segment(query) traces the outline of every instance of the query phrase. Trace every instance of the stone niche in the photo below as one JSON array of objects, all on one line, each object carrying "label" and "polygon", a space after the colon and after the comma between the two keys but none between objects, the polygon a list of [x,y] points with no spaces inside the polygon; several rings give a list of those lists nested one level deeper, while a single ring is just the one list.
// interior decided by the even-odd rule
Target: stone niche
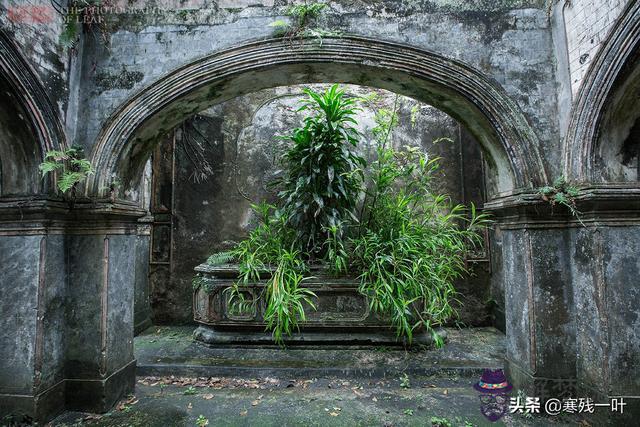
[{"label": "stone niche", "polygon": [[[178,127],[153,154],[151,211],[153,215],[150,270],[151,310],[154,324],[184,324],[193,322],[192,280],[195,268],[214,252],[223,251],[244,238],[255,222],[251,204],[261,201],[275,201],[275,192],[269,186],[280,166],[279,159],[286,148],[286,141],[276,138],[299,126],[304,113],[297,112],[304,86],[289,86],[264,90],[227,101],[197,114]],[[359,148],[364,156],[370,158],[375,151],[371,130],[375,125],[375,112],[381,108],[391,109],[396,105],[399,116],[399,123],[391,139],[396,147],[416,147],[441,160],[441,169],[436,177],[438,190],[451,196],[453,201],[482,207],[487,193],[491,191],[492,182],[485,182],[485,164],[479,145],[469,133],[451,117],[428,105],[387,91],[361,86],[345,85],[346,92],[353,96],[368,96],[371,101],[364,103],[357,117],[363,138]],[[459,310],[462,322],[467,325],[486,325],[492,322],[489,305],[490,279],[489,253],[488,249],[468,261],[472,274],[457,283],[463,305]],[[319,91],[329,85],[309,85]]]}]

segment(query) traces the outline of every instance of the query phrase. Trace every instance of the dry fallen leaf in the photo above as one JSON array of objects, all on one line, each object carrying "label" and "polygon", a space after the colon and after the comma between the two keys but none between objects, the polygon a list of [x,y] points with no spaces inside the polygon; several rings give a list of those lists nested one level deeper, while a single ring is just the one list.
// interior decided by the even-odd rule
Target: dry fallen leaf
[{"label": "dry fallen leaf", "polygon": [[210,400],[215,396],[212,394],[205,394],[201,396],[204,397],[202,398],[206,400]]},{"label": "dry fallen leaf", "polygon": [[335,417],[339,415],[337,412],[331,412],[328,414]]},{"label": "dry fallen leaf", "polygon": [[259,400],[255,400],[253,401],[252,401],[251,405],[253,406],[257,406],[260,402]]},{"label": "dry fallen leaf", "polygon": [[240,416],[246,416],[248,413],[248,411],[246,410],[244,410],[240,412]]},{"label": "dry fallen leaf", "polygon": [[193,407],[192,403],[189,403],[187,407],[188,409],[192,409]]},{"label": "dry fallen leaf", "polygon": [[377,398],[375,396],[374,398],[373,396],[372,401],[377,402]]},{"label": "dry fallen leaf", "polygon": [[446,388],[443,393],[444,395],[448,395],[448,391]]}]

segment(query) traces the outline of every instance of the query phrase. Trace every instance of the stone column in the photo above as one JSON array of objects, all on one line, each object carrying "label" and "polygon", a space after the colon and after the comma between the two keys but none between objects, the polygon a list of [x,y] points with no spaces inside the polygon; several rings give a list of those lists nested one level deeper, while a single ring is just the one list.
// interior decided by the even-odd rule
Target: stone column
[{"label": "stone column", "polygon": [[602,425],[625,425],[640,414],[640,299],[640,189],[617,186],[596,186],[584,189],[577,201],[579,220],[561,206],[556,206],[553,211],[535,195],[523,195],[489,203],[497,219],[496,230],[501,246],[502,272],[496,278],[504,288],[507,344],[506,364],[509,377],[517,389],[522,389],[530,396],[563,398],[568,396],[590,398],[596,403],[609,403],[613,397],[627,397],[623,415],[613,414],[606,408],[595,412]]},{"label": "stone column", "polygon": [[135,380],[135,361],[133,353],[134,315],[134,300],[139,240],[137,219],[145,213],[132,206],[120,206],[106,205],[98,208],[89,205],[74,209],[66,237],[68,264],[68,284],[66,310],[66,323],[67,331],[65,368],[66,386],[66,409],[96,412],[106,412],[123,395],[133,392]]},{"label": "stone column", "polygon": [[494,201],[486,205],[494,214],[496,221],[494,233],[501,245],[492,245],[501,252],[492,256],[502,259],[501,268],[495,272],[494,286],[504,290],[504,305],[507,346],[506,360],[507,374],[517,389],[522,389],[529,396],[565,398],[574,393],[576,380],[575,321],[576,317],[570,263],[568,251],[570,228],[575,225],[565,210],[557,208],[552,212],[550,206],[536,195],[530,194]]},{"label": "stone column", "polygon": [[142,250],[137,219],[145,213],[132,206],[92,203],[76,203],[72,210],[65,202],[38,200],[5,202],[0,207],[1,228],[0,253],[5,261],[0,267],[0,303],[2,307],[0,336],[0,414],[23,415],[37,421],[47,420],[65,409],[105,413],[124,394],[133,392],[135,377],[135,362],[133,354],[133,307],[138,255]]},{"label": "stone column", "polygon": [[0,203],[0,305],[0,419],[6,415],[13,415],[17,423],[47,419],[64,409],[65,345],[66,335],[65,320],[66,277],[65,238],[60,229],[50,222],[46,213],[49,203],[45,200],[5,200]]},{"label": "stone column", "polygon": [[586,227],[574,228],[568,253],[572,261],[572,270],[576,311],[576,375],[579,396],[591,397],[601,403],[608,403],[612,397],[627,396],[624,415],[613,414],[606,408],[598,412],[604,425],[632,425],[640,414],[640,188],[613,186],[588,188],[579,205]]}]

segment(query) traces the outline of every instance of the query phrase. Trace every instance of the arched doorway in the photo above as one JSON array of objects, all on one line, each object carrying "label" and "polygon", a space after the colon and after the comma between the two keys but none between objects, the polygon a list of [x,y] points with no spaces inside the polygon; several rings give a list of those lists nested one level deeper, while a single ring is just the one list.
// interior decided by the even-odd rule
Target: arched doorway
[{"label": "arched doorway", "polygon": [[410,96],[444,111],[465,125],[483,147],[495,180],[496,194],[539,185],[546,181],[545,169],[538,151],[538,140],[521,111],[498,84],[471,67],[439,55],[397,44],[356,37],[323,39],[321,44],[310,42],[292,44],[279,38],[247,44],[208,56],[180,68],[142,90],[110,117],[100,133],[92,157],[98,173],[87,187],[87,193],[96,194],[117,178],[126,188],[134,187],[151,152],[162,136],[187,117],[221,101],[261,89],[292,84],[337,82],[371,86]]}]

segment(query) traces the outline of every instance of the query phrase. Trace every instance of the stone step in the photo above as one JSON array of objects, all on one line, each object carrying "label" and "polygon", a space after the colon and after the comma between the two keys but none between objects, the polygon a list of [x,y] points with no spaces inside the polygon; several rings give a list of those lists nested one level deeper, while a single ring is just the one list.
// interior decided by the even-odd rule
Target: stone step
[{"label": "stone step", "polygon": [[273,345],[227,345],[208,346],[193,339],[194,327],[151,327],[135,338],[135,350],[138,376],[228,377],[253,378],[273,377],[278,378],[313,378],[324,377],[355,378],[373,378],[396,377],[402,374],[416,376],[479,377],[484,369],[502,368],[504,364],[504,334],[493,328],[447,329],[448,341],[443,349],[423,348],[405,349],[401,346],[366,345],[346,346],[324,345],[293,345],[283,348]]}]

